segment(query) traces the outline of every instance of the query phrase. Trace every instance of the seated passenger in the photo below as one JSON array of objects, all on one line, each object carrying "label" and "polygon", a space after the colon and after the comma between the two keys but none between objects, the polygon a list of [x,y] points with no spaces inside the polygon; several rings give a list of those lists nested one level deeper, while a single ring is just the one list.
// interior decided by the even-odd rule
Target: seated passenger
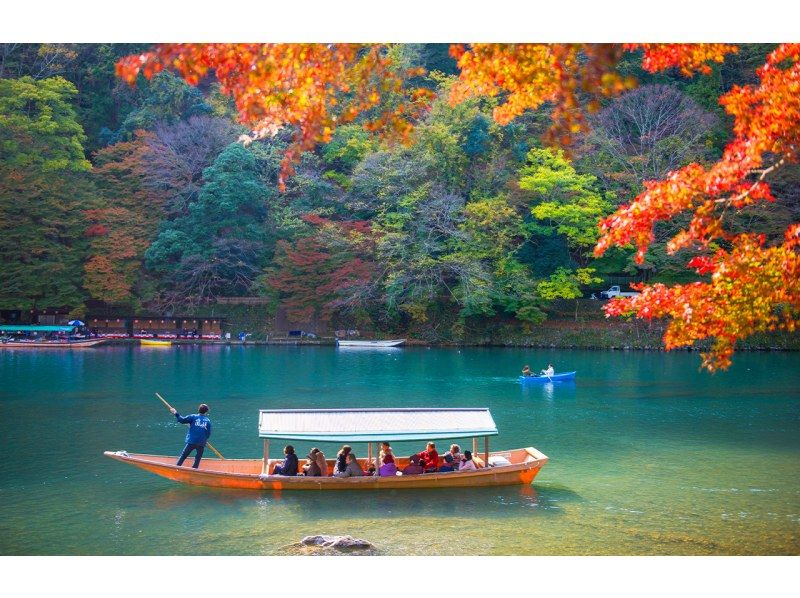
[{"label": "seated passenger", "polygon": [[322,453],[319,448],[313,447],[308,456],[308,462],[303,468],[306,476],[314,477],[327,476],[327,464]]},{"label": "seated passenger", "polygon": [[393,456],[393,451],[391,447],[389,442],[381,442],[381,450],[379,454],[379,459],[381,463],[385,463],[384,457],[388,454]]},{"label": "seated passenger", "polygon": [[522,375],[526,377],[529,377],[533,375],[529,365],[525,365],[522,370]]},{"label": "seated passenger", "polygon": [[472,453],[468,450],[464,451],[463,459],[459,466],[458,471],[465,471],[476,470],[478,469],[472,458]]},{"label": "seated passenger", "polygon": [[443,457],[444,462],[439,469],[440,472],[448,472],[457,470],[464,456],[460,452],[460,448],[457,444],[452,444],[449,451]]},{"label": "seated passenger", "polygon": [[316,448],[312,450],[312,454],[316,449],[315,459],[318,466],[320,470],[320,475],[326,478],[329,474],[327,461],[325,456],[323,452]]},{"label": "seated passenger", "polygon": [[424,468],[420,464],[420,456],[415,454],[409,457],[409,464],[402,471],[402,475],[416,475],[424,473]]},{"label": "seated passenger", "polygon": [[347,457],[353,449],[348,445],[343,445],[342,449],[338,452],[333,474],[334,476],[337,473],[343,473],[347,466]]},{"label": "seated passenger", "polygon": [[337,471],[332,474],[336,477],[359,477],[364,475],[362,468],[360,466],[354,453],[348,452],[346,459],[347,463],[344,471],[341,472]]},{"label": "seated passenger", "polygon": [[273,475],[296,476],[298,472],[299,462],[292,445],[287,445],[284,449],[285,458],[282,464],[274,466]]},{"label": "seated passenger", "polygon": [[379,469],[379,476],[386,477],[391,477],[396,475],[397,469],[395,461],[393,456],[391,452],[383,454],[381,461],[382,464]]},{"label": "seated passenger", "polygon": [[439,455],[435,448],[435,444],[433,442],[429,442],[426,447],[426,450],[418,454],[420,461],[425,473],[436,472],[439,466]]}]

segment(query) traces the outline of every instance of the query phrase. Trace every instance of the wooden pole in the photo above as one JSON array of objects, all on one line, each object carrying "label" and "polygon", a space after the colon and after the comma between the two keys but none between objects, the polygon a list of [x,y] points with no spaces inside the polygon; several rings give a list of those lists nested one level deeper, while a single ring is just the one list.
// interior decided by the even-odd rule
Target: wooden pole
[{"label": "wooden pole", "polygon": [[264,439],[263,451],[262,474],[267,476],[269,473],[269,438]]},{"label": "wooden pole", "polygon": [[[207,442],[207,446],[222,460],[225,459],[219,451],[209,442]],[[160,394],[156,392],[155,394],[164,404],[168,409],[172,410],[173,408]]]},{"label": "wooden pole", "polygon": [[489,436],[485,436],[484,439],[484,466],[488,468],[489,460],[488,462],[489,450]]},{"label": "wooden pole", "polygon": [[477,437],[473,437],[472,440],[472,452],[473,456],[477,455],[478,453],[478,441]]}]

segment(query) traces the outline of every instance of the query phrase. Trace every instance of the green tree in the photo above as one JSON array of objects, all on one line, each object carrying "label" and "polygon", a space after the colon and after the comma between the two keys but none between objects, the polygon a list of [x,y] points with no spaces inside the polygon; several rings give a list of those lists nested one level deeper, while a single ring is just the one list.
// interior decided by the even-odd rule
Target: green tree
[{"label": "green tree", "polygon": [[537,288],[538,292],[542,298],[546,300],[567,299],[576,299],[575,306],[575,320],[578,321],[578,304],[577,299],[581,297],[583,293],[580,287],[596,283],[602,282],[601,278],[594,276],[595,269],[591,268],[579,268],[573,271],[563,268],[559,268],[549,278],[538,283]]},{"label": "green tree", "polygon": [[0,168],[0,253],[3,257],[3,266],[0,270],[0,306],[7,309],[26,309],[56,307],[78,308],[87,296],[82,288],[83,262],[87,255],[88,241],[84,234],[87,226],[83,211],[93,206],[94,188],[86,174],[69,171],[44,171],[35,168],[9,169],[4,164]]},{"label": "green tree", "polygon": [[0,160],[4,167],[15,169],[34,168],[43,171],[84,171],[90,168],[89,162],[85,159],[83,145],[85,137],[82,127],[77,121],[76,113],[71,103],[78,91],[73,84],[60,77],[38,80],[26,76],[19,79],[0,79]]},{"label": "green tree", "polygon": [[70,102],[76,94],[75,86],[60,77],[38,80],[28,76],[19,79],[0,79],[0,250],[4,263],[0,273],[0,305],[7,308],[79,307],[85,297],[81,284],[83,276],[82,267],[88,244],[84,232],[87,226],[83,211],[94,206],[94,188],[86,172],[90,166],[84,157],[82,142],[85,138]]},{"label": "green tree", "polygon": [[189,204],[188,214],[166,224],[158,237],[145,254],[147,267],[162,278],[162,290],[157,302],[162,306],[187,305],[202,303],[220,295],[241,295],[247,293],[263,268],[271,240],[267,233],[267,201],[271,191],[260,177],[259,163],[255,154],[260,152],[258,144],[249,148],[236,144],[230,144],[203,174],[204,182],[196,201]]},{"label": "green tree", "polygon": [[161,72],[148,81],[141,76],[138,81],[136,106],[126,117],[120,127],[115,140],[130,140],[136,130],[153,130],[158,123],[172,124],[178,121],[187,119],[192,116],[209,115],[213,113],[212,107],[207,104],[200,90],[187,84],[180,78],[168,72]]},{"label": "green tree", "polygon": [[563,235],[572,249],[574,258],[580,263],[586,263],[588,251],[594,246],[599,235],[597,224],[600,218],[608,214],[613,206],[608,197],[597,190],[595,176],[578,173],[560,150],[533,148],[528,154],[527,163],[520,171],[519,188],[528,192],[532,202],[531,213],[538,220],[546,224],[531,224],[532,231],[541,234],[556,234]]}]

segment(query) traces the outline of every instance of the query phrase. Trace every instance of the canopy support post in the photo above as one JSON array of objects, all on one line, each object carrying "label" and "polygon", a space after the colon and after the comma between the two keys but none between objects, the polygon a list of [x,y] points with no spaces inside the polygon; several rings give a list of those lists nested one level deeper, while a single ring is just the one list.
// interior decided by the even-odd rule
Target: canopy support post
[{"label": "canopy support post", "polygon": [[375,452],[374,450],[375,458],[375,476],[378,476],[381,463],[380,462],[380,456],[379,445],[376,441],[375,446]]},{"label": "canopy support post", "polygon": [[366,464],[366,469],[368,472],[369,464],[371,463],[372,459],[373,447],[372,442],[368,442],[368,450]]},{"label": "canopy support post", "polygon": [[477,437],[473,437],[472,440],[472,452],[473,456],[477,455],[478,453],[478,441]]},{"label": "canopy support post", "polygon": [[269,439],[265,437],[263,447],[262,475],[268,475],[269,471]]},{"label": "canopy support post", "polygon": [[484,436],[484,464],[487,468],[488,467],[489,461],[488,462],[489,450],[489,436]]}]

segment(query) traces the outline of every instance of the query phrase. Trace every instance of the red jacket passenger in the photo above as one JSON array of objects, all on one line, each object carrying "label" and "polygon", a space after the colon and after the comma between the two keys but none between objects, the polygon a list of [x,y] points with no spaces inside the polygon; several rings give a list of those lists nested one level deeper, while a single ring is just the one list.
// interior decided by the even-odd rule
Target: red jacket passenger
[{"label": "red jacket passenger", "polygon": [[433,443],[428,443],[426,450],[419,453],[420,463],[426,472],[437,471],[439,464],[439,456]]}]

